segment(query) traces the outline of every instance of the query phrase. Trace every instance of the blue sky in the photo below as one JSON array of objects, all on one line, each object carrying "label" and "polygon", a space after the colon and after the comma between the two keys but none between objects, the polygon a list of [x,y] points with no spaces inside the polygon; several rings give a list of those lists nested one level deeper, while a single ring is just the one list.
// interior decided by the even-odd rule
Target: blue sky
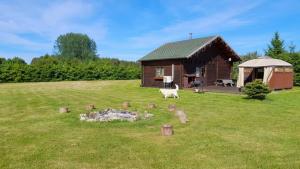
[{"label": "blue sky", "polygon": [[56,0],[49,1],[21,0],[1,0],[0,5],[0,56],[7,58],[18,56],[30,62],[33,57],[37,57],[47,53],[52,54],[55,39],[61,34],[69,32],[77,32],[87,34],[96,41],[100,57],[112,57],[127,60],[131,60],[135,61],[160,45],[170,41],[183,40],[188,38],[188,33],[192,31],[194,38],[198,37],[214,35],[221,35],[238,54],[243,54],[253,51],[263,52],[273,35],[274,31],[279,31],[287,46],[292,42],[300,49],[300,0],[248,0],[244,1],[230,0],[220,0],[216,1],[206,0],[103,0],[74,0],[70,1]]}]

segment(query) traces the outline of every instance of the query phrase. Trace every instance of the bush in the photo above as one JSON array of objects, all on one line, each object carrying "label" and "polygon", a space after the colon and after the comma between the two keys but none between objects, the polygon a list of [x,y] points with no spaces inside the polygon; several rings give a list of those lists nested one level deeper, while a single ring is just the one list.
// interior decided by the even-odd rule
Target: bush
[{"label": "bush", "polygon": [[294,81],[294,85],[296,86],[300,86],[300,73],[295,73],[294,76],[295,74]]},{"label": "bush", "polygon": [[249,98],[254,99],[258,99],[262,100],[265,99],[266,95],[271,92],[268,87],[268,86],[264,84],[261,80],[256,80],[250,83],[246,84],[244,91],[244,93],[248,95]]}]

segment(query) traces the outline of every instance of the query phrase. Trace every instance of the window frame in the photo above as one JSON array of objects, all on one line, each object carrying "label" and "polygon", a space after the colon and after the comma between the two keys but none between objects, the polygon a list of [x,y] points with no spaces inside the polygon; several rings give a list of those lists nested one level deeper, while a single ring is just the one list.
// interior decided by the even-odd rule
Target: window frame
[{"label": "window frame", "polygon": [[155,77],[158,78],[162,78],[163,77],[165,72],[164,71],[164,67],[156,67],[155,70]]}]

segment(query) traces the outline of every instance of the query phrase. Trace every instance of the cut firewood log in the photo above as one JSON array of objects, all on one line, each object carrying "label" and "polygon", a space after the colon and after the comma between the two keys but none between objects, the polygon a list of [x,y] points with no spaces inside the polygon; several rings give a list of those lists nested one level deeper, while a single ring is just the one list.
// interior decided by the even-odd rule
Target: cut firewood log
[{"label": "cut firewood log", "polygon": [[69,112],[69,108],[67,107],[60,107],[59,109],[59,113],[68,113]]},{"label": "cut firewood log", "polygon": [[176,116],[179,118],[180,122],[184,124],[188,121],[186,113],[182,110],[177,110],[176,112]]},{"label": "cut firewood log", "polygon": [[168,109],[170,112],[174,112],[176,109],[176,105],[174,104],[170,104],[169,106],[168,104]]},{"label": "cut firewood log", "polygon": [[156,104],[152,103],[149,103],[148,106],[149,109],[155,109],[156,108]]},{"label": "cut firewood log", "polygon": [[95,105],[91,104],[90,104],[86,106],[86,110],[90,111],[94,109],[95,109]]},{"label": "cut firewood log", "polygon": [[161,128],[161,134],[164,136],[169,136],[173,135],[174,131],[173,133],[173,126],[168,124],[164,124]]},{"label": "cut firewood log", "polygon": [[130,107],[130,103],[128,102],[123,102],[122,106],[124,110],[125,109],[128,109]]}]

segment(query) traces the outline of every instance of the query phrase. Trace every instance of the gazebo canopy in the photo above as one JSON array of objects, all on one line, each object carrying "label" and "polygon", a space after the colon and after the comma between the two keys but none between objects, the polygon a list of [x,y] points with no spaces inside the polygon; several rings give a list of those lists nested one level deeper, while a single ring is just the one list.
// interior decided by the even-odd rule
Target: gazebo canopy
[{"label": "gazebo canopy", "polygon": [[261,57],[257,59],[253,59],[245,62],[239,65],[238,67],[248,67],[252,68],[259,67],[277,67],[275,66],[282,67],[291,67],[293,66],[289,63],[282,60],[276,59],[274,59],[268,56],[263,56],[265,57]]},{"label": "gazebo canopy", "polygon": [[263,83],[267,84],[270,80],[272,76],[274,69],[274,67],[291,67],[293,66],[289,63],[282,60],[276,59],[274,59],[268,56],[264,56],[257,59],[253,59],[245,62],[239,65],[239,73],[237,83],[237,87],[243,87],[244,85],[245,78],[244,73],[244,69],[247,68],[259,68],[263,67],[264,71],[263,79]]}]

